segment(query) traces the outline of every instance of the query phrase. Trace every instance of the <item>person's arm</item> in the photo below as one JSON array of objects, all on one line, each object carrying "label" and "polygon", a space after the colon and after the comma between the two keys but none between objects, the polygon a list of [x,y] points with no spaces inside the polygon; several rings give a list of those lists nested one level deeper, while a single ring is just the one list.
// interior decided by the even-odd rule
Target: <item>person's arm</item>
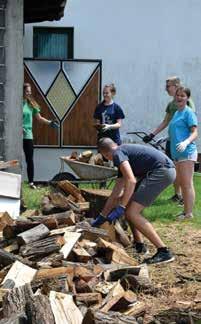
[{"label": "person's arm", "polygon": [[144,136],[143,139],[143,140],[145,143],[149,143],[155,136],[168,126],[169,123],[171,119],[171,115],[168,113],[166,113],[165,118],[163,120],[155,130],[149,134]]},{"label": "person's arm", "polygon": [[166,113],[165,117],[161,123],[159,125],[152,133],[154,136],[161,132],[163,130],[167,127],[171,119],[171,115],[168,113]]},{"label": "person's arm", "polygon": [[104,124],[103,128],[102,129],[103,133],[105,131],[111,130],[118,129],[120,128],[122,124],[122,120],[121,119],[117,119],[117,122],[114,124]]},{"label": "person's arm", "polygon": [[107,200],[105,205],[101,213],[102,215],[106,217],[111,211],[114,207],[116,207],[118,200],[121,195],[124,188],[124,183],[125,183],[123,178],[118,178],[110,196]]},{"label": "person's arm", "polygon": [[51,123],[51,121],[46,119],[47,118],[42,117],[40,113],[36,113],[35,116],[36,120],[41,123],[43,124],[50,125]]},{"label": "person's arm", "polygon": [[193,126],[189,129],[191,130],[191,134],[188,138],[181,142],[176,145],[176,149],[178,152],[182,152],[185,151],[186,147],[197,138],[198,135],[197,126]]},{"label": "person's arm", "polygon": [[127,161],[125,161],[120,164],[120,170],[123,176],[124,182],[124,190],[123,195],[121,199],[121,205],[125,207],[126,207],[134,191],[137,181],[134,175],[129,162]]}]

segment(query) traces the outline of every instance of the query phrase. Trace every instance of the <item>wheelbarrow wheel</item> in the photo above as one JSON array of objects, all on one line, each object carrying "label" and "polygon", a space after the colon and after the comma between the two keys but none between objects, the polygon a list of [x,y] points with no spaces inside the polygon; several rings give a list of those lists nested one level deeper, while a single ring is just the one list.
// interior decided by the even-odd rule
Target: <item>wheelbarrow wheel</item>
[{"label": "wheelbarrow wheel", "polygon": [[76,180],[76,177],[72,174],[68,172],[61,172],[57,174],[51,179],[51,182],[54,182],[66,180],[71,181]]}]

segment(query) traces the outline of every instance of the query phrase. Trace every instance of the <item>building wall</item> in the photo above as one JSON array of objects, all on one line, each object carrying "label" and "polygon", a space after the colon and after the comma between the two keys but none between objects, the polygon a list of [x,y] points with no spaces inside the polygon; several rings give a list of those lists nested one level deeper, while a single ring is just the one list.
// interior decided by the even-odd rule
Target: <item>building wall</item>
[{"label": "building wall", "polygon": [[[201,4],[199,0],[183,0],[167,1],[157,0],[153,1],[141,0],[109,0],[96,1],[92,0],[68,0],[64,17],[58,22],[45,22],[35,25],[52,26],[65,26],[74,27],[74,58],[102,59],[103,67],[103,83],[114,82],[117,87],[116,101],[122,106],[126,114],[122,129],[122,135],[124,140],[132,139],[126,135],[126,131],[142,130],[149,131],[159,124],[163,117],[167,103],[170,99],[164,90],[165,80],[168,76],[175,75],[180,76],[184,83],[192,89],[192,95],[196,105],[199,121],[201,102],[200,88],[201,80],[201,43],[198,38],[201,33]],[[25,30],[24,45],[24,57],[32,57],[33,51],[33,25],[26,25]],[[197,140],[199,152],[201,152],[201,139]]]},{"label": "building wall", "polygon": [[[3,158],[6,160],[17,159],[21,161],[22,151],[22,96],[23,74],[23,0],[7,0],[5,3],[5,16],[4,49],[5,61],[3,87],[3,99],[0,119],[3,114],[4,123],[3,136]],[[20,167],[18,170],[14,169],[13,172],[21,172]]]}]

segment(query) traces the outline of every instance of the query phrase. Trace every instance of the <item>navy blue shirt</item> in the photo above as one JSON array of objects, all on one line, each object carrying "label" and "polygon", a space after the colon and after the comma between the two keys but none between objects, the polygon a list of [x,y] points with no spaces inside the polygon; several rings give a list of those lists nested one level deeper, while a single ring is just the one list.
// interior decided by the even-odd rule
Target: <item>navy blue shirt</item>
[{"label": "navy blue shirt", "polygon": [[[115,166],[119,168],[120,164],[125,161],[128,161],[130,165],[135,176],[140,177],[145,177],[148,172],[161,167],[174,168],[174,163],[162,152],[152,147],[144,145],[138,144],[123,144],[116,149],[113,154],[113,161]],[[122,177],[120,170],[119,171],[119,177]]]},{"label": "navy blue shirt", "polygon": [[[96,107],[93,118],[96,119],[100,121],[100,124],[114,124],[116,123],[118,119],[124,119],[125,117],[123,111],[120,106],[113,102],[111,105],[104,105],[104,101]],[[113,141],[119,145],[121,144],[120,132],[119,129],[112,129],[114,130],[110,130],[103,132],[99,131],[98,135],[98,139],[102,138],[103,137],[108,137],[112,139]]]}]

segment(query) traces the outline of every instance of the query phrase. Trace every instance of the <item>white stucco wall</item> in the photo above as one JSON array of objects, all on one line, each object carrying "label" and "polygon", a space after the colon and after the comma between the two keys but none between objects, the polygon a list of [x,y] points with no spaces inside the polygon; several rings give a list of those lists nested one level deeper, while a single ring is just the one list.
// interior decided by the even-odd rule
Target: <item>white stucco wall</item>
[{"label": "white stucco wall", "polygon": [[[201,92],[200,86],[201,82],[201,43],[199,39],[201,34],[201,0],[176,0],[172,1],[158,0],[151,1],[145,0],[103,0],[99,1],[93,0],[68,0],[64,18],[57,22],[45,22],[35,25],[74,27],[74,58],[89,59],[99,58],[103,60],[103,83],[114,82],[117,87],[116,100],[122,107],[127,115],[122,128],[122,135],[125,139],[127,131],[141,130],[150,131],[163,119],[165,107],[169,99],[164,89],[165,80],[167,76],[176,75],[180,76],[184,83],[191,88],[193,98],[195,102],[199,120],[200,120]],[[32,57],[32,47],[33,43],[32,30],[32,25],[25,25],[24,57]],[[201,152],[201,142],[199,138],[198,143],[199,152]]]}]

